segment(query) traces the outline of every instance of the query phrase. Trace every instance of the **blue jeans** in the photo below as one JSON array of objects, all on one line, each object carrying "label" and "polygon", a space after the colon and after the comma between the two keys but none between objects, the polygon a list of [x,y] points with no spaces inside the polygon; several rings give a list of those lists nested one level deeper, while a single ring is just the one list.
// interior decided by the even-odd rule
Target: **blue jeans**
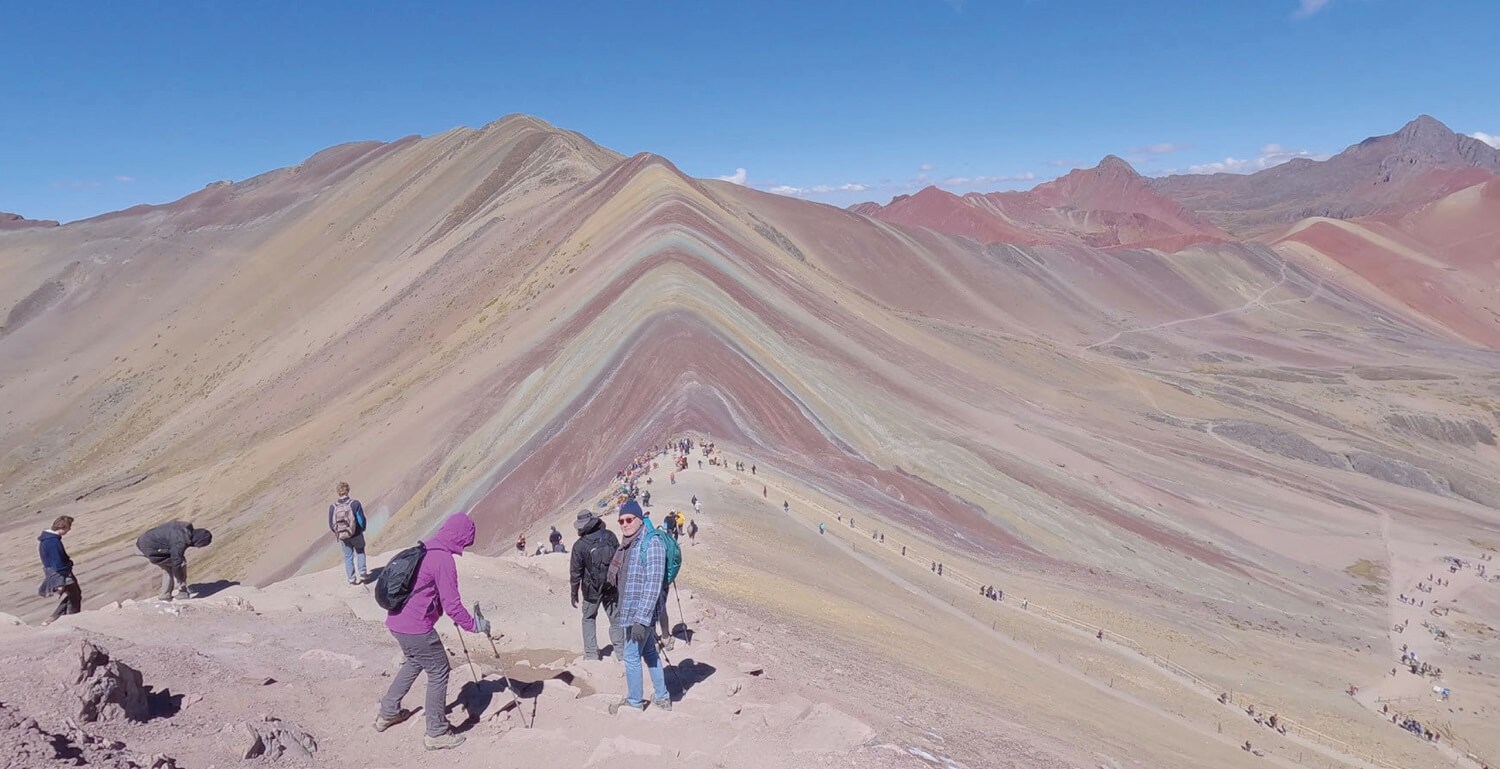
[{"label": "blue jeans", "polygon": [[654,627],[647,627],[647,639],[644,645],[636,643],[627,636],[624,646],[624,664],[627,683],[627,701],[633,707],[644,707],[642,686],[641,665],[643,658],[649,671],[654,690],[654,700],[663,700],[670,699],[670,695],[666,687],[664,674],[657,648]]},{"label": "blue jeans", "polygon": [[365,540],[362,532],[347,540],[340,541],[347,580],[354,581],[356,574],[356,559],[358,569],[357,574],[362,578],[367,576],[365,546]]}]

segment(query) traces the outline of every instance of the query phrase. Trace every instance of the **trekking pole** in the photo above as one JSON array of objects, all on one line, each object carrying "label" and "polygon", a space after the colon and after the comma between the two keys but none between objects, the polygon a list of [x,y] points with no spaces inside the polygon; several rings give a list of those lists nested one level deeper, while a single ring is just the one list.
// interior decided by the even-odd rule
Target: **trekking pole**
[{"label": "trekking pole", "polygon": [[679,616],[687,632],[687,643],[691,647],[693,632],[691,626],[687,623],[685,613],[683,610],[680,598],[680,588],[673,584],[674,593],[679,610]]},{"label": "trekking pole", "polygon": [[658,652],[665,664],[664,668],[672,673],[673,678],[676,679],[679,697],[684,695],[685,691],[681,685],[681,681],[675,669],[675,663],[672,662],[666,653],[662,639],[658,638]]},{"label": "trekking pole", "polygon": [[[528,729],[532,726],[527,723],[518,697],[512,686],[512,682],[507,673],[505,676],[507,684],[506,691],[511,694],[512,702],[518,715],[523,722],[523,727]],[[496,660],[502,662],[496,645],[493,637],[486,634],[486,637],[489,641]],[[473,614],[478,619],[483,619],[482,611],[478,602],[475,602]],[[503,667],[502,663],[502,672],[504,672]]]}]

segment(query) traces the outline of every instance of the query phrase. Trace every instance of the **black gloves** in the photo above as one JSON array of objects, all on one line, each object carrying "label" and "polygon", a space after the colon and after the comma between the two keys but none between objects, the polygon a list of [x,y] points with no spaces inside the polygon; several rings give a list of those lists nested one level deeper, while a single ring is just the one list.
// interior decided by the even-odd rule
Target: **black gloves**
[{"label": "black gloves", "polygon": [[641,646],[646,644],[649,633],[649,629],[646,625],[640,624],[633,624],[627,630],[627,638]]}]

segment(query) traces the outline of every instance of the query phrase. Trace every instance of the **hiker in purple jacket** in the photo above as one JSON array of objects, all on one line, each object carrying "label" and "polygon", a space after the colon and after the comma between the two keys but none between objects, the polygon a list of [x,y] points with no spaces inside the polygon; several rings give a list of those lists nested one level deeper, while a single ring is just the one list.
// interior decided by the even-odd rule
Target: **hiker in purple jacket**
[{"label": "hiker in purple jacket", "polygon": [[462,744],[466,738],[452,731],[445,715],[449,660],[435,625],[442,614],[447,614],[459,628],[468,632],[489,635],[491,625],[487,619],[476,620],[465,608],[460,594],[454,558],[476,541],[476,524],[466,513],[457,513],[450,516],[424,544],[426,549],[412,587],[411,597],[400,611],[389,615],[386,625],[400,647],[405,659],[383,700],[373,728],[379,733],[413,715],[400,704],[420,672],[426,671],[428,684],[424,708],[427,722],[424,747],[429,750],[453,748]]}]

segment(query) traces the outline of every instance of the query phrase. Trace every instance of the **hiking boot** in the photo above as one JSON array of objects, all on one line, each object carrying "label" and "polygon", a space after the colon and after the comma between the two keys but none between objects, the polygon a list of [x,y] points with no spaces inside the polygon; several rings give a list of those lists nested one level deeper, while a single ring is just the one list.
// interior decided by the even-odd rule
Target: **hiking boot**
[{"label": "hiking boot", "polygon": [[670,697],[653,700],[653,706],[662,710],[668,711],[672,711],[672,702]]},{"label": "hiking boot", "polygon": [[403,708],[396,715],[389,717],[378,715],[374,722],[373,727],[376,732],[382,732],[391,727],[399,724],[407,720],[413,715],[413,711]]},{"label": "hiking boot", "polygon": [[601,655],[597,654],[585,654],[582,658],[586,661],[591,661],[595,662],[603,660],[602,659]]},{"label": "hiking boot", "polygon": [[613,716],[618,714],[620,710],[627,709],[639,711],[643,711],[645,708],[644,703],[640,706],[631,705],[627,698],[622,698],[618,701],[610,704],[608,710],[609,714]]},{"label": "hiking boot", "polygon": [[450,731],[443,735],[435,737],[429,736],[424,738],[424,747],[428,750],[440,750],[456,748],[464,743],[466,739],[464,736]]}]

